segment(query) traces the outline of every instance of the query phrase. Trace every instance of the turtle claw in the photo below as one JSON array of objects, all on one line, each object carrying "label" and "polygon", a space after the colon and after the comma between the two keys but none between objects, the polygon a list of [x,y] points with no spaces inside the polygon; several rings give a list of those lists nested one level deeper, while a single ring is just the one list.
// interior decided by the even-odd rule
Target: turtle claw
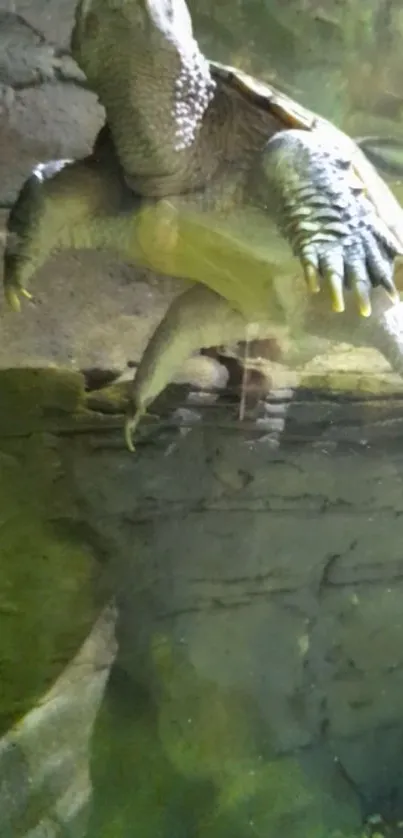
[{"label": "turtle claw", "polygon": [[126,418],[124,426],[124,437],[126,445],[128,449],[131,453],[135,453],[136,449],[133,439],[134,433],[137,428],[139,423],[145,412],[145,410],[143,407],[139,407],[133,414],[129,414]]},{"label": "turtle claw", "polygon": [[34,300],[33,299],[33,295],[24,288],[17,285],[5,285],[5,298],[8,305],[12,310],[18,313],[21,311],[21,297],[23,297],[30,301]]},{"label": "turtle claw", "polygon": [[366,301],[361,298],[359,300],[359,312],[362,317],[367,318],[371,316],[372,312],[372,307],[371,303],[369,299]]},{"label": "turtle claw", "polygon": [[131,453],[135,453],[136,449],[132,438],[134,430],[131,420],[126,419],[124,429],[124,435],[125,443],[127,448]]},{"label": "turtle claw", "polygon": [[345,308],[345,304],[343,290],[343,280],[338,274],[334,274],[329,277],[329,282],[330,292],[332,304],[332,310],[336,313],[340,313],[344,312]]},{"label": "turtle claw", "polygon": [[370,292],[368,286],[364,284],[357,283],[354,288],[357,300],[359,312],[362,317],[366,318],[370,317],[372,312],[372,308],[370,296]]},{"label": "turtle claw", "polygon": [[311,294],[315,294],[319,292],[321,287],[321,279],[325,278],[330,290],[332,306],[332,310],[337,313],[344,312],[345,308],[344,293],[344,283],[343,279],[344,269],[340,252],[326,254],[320,259],[313,251],[312,247],[303,249],[301,259],[306,283]]},{"label": "turtle claw", "polygon": [[133,436],[137,423],[134,418],[128,418],[125,420],[124,431],[124,435],[125,443],[127,448],[131,453],[135,453],[136,449],[133,440]]},{"label": "turtle claw", "polygon": [[385,289],[386,293],[393,305],[397,305],[401,302],[400,295],[397,289],[393,288],[390,290],[386,288]]},{"label": "turtle claw", "polygon": [[18,291],[13,287],[7,287],[5,290],[5,295],[6,301],[9,307],[15,312],[19,313],[21,309],[21,303]]},{"label": "turtle claw", "polygon": [[[316,293],[318,284],[325,283],[329,286],[333,312],[345,311],[344,289],[353,289],[361,316],[369,317],[371,313],[371,290],[382,286],[393,303],[400,299],[393,280],[395,259],[403,255],[402,242],[395,234],[386,213],[380,211],[377,201],[373,201],[366,188],[365,175],[357,174],[352,163],[351,148],[347,155],[341,155],[340,134],[319,128],[312,131],[292,130],[279,132],[267,143],[264,159],[266,208],[273,213],[282,232],[302,265],[309,290]],[[279,207],[268,201],[267,196],[280,197]],[[377,185],[382,196],[382,186]]]},{"label": "turtle claw", "polygon": [[314,294],[319,293],[320,289],[320,284],[318,276],[317,270],[313,264],[304,264],[304,270],[305,280],[310,293]]}]

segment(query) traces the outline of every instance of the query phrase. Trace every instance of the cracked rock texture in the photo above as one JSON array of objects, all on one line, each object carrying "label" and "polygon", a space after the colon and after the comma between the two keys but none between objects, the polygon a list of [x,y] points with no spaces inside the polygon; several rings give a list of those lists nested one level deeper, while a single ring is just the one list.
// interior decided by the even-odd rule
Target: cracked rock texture
[{"label": "cracked rock texture", "polygon": [[2,0],[0,7],[0,120],[1,133],[0,166],[1,183],[0,204],[7,204],[15,197],[16,191],[35,163],[44,158],[76,156],[84,155],[90,148],[93,136],[102,118],[102,112],[95,99],[90,93],[79,88],[76,83],[80,76],[79,71],[68,57],[60,57],[58,53],[67,47],[75,3],[7,3]]},{"label": "cracked rock texture", "polygon": [[[250,820],[261,837],[277,836],[285,816],[292,836],[327,836],[336,828],[351,838],[363,815],[378,813],[399,819],[403,808],[401,784],[403,657],[401,522],[403,513],[401,396],[335,398],[332,393],[301,391],[291,407],[279,447],[273,448],[267,436],[275,402],[269,400],[248,411],[242,426],[237,420],[238,402],[229,393],[201,398],[180,387],[171,388],[155,408],[161,419],[143,424],[135,457],[128,454],[121,439],[125,384],[86,394],[82,376],[68,372],[10,370],[0,374],[0,397],[10,406],[0,425],[2,475],[11,497],[2,521],[9,534],[10,569],[31,580],[27,588],[5,586],[0,618],[0,664],[20,690],[3,713],[3,727],[31,708],[79,646],[102,603],[116,598],[118,652],[93,730],[92,725],[101,693],[95,669],[83,698],[93,794],[88,810],[88,784],[81,814],[74,807],[74,836],[97,838],[118,822],[117,838],[136,818],[142,835],[152,838],[179,823],[206,836],[250,835]],[[27,800],[21,798],[21,767],[10,773],[10,742],[16,742],[13,759],[29,759],[34,814],[38,823],[57,811],[59,822],[69,823],[68,801],[77,778],[71,768],[75,752],[85,778],[82,706],[66,690],[58,705],[41,701],[41,736],[32,739],[35,710],[0,754],[0,784],[7,781],[7,798],[0,815],[13,834],[22,834]],[[21,636],[34,629],[43,653],[33,656],[27,672]],[[98,594],[93,609],[87,595],[95,563]],[[24,474],[29,476],[38,491],[27,493]],[[110,639],[106,644],[109,663],[113,655]],[[47,835],[63,835],[49,825]],[[4,647],[6,626],[11,643]],[[58,763],[57,783],[51,766]]]}]

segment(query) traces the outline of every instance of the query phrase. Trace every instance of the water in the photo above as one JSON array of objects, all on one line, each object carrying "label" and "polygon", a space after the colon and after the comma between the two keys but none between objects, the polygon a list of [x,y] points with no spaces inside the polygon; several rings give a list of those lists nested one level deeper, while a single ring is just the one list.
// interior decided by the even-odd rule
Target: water
[{"label": "water", "polygon": [[[126,450],[122,432],[130,368],[178,287],[173,283],[133,283],[133,270],[96,256],[81,253],[54,260],[34,279],[35,301],[16,319],[3,309],[0,361],[0,838],[356,838],[372,835],[396,838],[403,833],[402,749],[403,631],[402,606],[402,383],[377,351],[350,346],[348,328],[342,346],[318,337],[308,365],[299,370],[281,363],[285,331],[245,346],[227,346],[190,360],[138,429],[136,455]],[[253,0],[192,3],[195,28],[208,55],[260,76],[335,122],[355,137],[369,137],[379,166],[399,197],[401,125],[401,44],[403,17],[398,1],[336,2]],[[50,137],[43,137],[39,152],[29,115],[37,102],[26,93],[24,132],[18,120],[20,100],[2,115],[32,162],[55,153]],[[88,99],[88,122],[81,102],[80,117],[63,153],[75,155],[93,118]],[[68,32],[72,4],[52,6],[56,28]],[[0,144],[1,165],[15,171],[10,144]],[[63,132],[51,92],[44,90],[53,108],[56,132]],[[47,18],[37,5],[41,26]]]}]

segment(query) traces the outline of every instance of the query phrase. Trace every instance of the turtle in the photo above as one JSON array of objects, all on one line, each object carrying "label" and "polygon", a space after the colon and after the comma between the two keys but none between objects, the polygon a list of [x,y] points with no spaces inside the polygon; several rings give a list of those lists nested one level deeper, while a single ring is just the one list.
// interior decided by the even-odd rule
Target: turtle
[{"label": "turtle", "polygon": [[82,160],[49,161],[38,165],[24,184],[9,215],[3,284],[8,302],[17,309],[32,273],[58,248],[111,248],[126,260],[181,279],[183,287],[152,336],[139,363],[131,389],[124,434],[130,449],[136,424],[188,355],[202,348],[239,340],[287,334],[282,362],[292,364],[317,352],[316,336],[378,348],[400,374],[403,370],[403,309],[394,277],[395,260],[403,254],[403,209],[358,145],[338,128],[276,88],[239,70],[205,58],[194,38],[191,19],[185,0],[78,0],[71,40],[72,55],[105,109],[106,121],[95,141],[92,153]]}]

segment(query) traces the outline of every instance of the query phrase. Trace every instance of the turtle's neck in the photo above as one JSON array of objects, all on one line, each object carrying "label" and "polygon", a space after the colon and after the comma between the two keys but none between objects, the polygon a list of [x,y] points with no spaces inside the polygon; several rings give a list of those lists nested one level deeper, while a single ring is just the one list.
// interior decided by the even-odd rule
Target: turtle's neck
[{"label": "turtle's neck", "polygon": [[215,84],[211,77],[208,61],[201,54],[192,37],[180,45],[167,41],[156,54],[142,50],[138,56],[131,54],[129,62],[125,58],[117,93],[116,76],[104,81],[99,92],[102,100],[107,103],[107,117],[120,160],[131,185],[142,193],[153,194],[169,194],[172,190],[169,184],[189,168],[204,116],[214,93]]},{"label": "turtle's neck", "polygon": [[215,83],[211,76],[209,63],[202,54],[193,36],[191,20],[184,0],[104,0],[82,0],[77,8],[76,22],[72,37],[72,52],[104,106],[120,161],[130,184],[144,194],[151,195],[169,194],[172,190],[170,184],[191,170],[191,162],[206,111],[214,95]]}]

